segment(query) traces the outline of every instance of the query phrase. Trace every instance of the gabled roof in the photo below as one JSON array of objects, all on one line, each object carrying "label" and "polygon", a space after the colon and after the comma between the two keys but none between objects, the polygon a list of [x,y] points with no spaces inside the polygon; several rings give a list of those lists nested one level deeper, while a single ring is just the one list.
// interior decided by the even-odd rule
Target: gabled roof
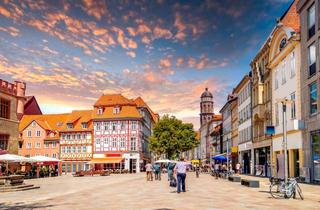
[{"label": "gabled roof", "polygon": [[[35,114],[33,115],[38,114],[42,114],[42,112],[36,99],[34,96],[27,96],[25,97],[24,108],[24,115]],[[35,107],[31,107],[30,111],[29,109],[29,106],[31,106],[33,101],[34,105],[35,103]]]},{"label": "gabled roof", "polygon": [[94,105],[96,107],[101,106],[103,107],[108,106],[125,105],[130,105],[134,106],[136,105],[134,101],[132,100],[130,100],[120,94],[104,94],[102,95],[101,95]]},{"label": "gabled roof", "polygon": [[21,132],[34,121],[45,130],[59,130],[65,121],[68,116],[68,114],[46,114],[44,115],[24,115],[19,124],[19,131]]},{"label": "gabled roof", "polygon": [[[92,130],[93,126],[92,120],[93,118],[93,110],[73,110],[68,116],[66,120],[63,124],[62,128],[60,130],[61,132],[72,131],[88,131]],[[69,123],[71,123],[73,124],[73,128],[67,128],[67,124]],[[83,128],[82,125],[82,123],[87,123],[87,128]]]},{"label": "gabled roof", "polygon": [[95,112],[93,114],[93,119],[111,119],[130,118],[142,118],[142,117],[138,110],[136,106],[121,106],[120,111],[117,115],[113,112],[113,108],[115,107],[105,107],[103,112],[104,113],[100,115]]},{"label": "gabled roof", "polygon": [[159,117],[159,115],[158,114],[153,112],[151,109],[145,102],[141,97],[136,97],[138,98],[134,99],[134,101],[138,107],[143,107],[147,108],[151,115],[154,122],[157,122]]}]

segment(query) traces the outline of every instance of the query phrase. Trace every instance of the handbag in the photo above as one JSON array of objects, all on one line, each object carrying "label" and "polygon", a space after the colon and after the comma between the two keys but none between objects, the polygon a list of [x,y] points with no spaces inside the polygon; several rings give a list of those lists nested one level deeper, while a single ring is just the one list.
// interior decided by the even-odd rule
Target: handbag
[{"label": "handbag", "polygon": [[172,187],[176,187],[177,186],[176,179],[174,179],[174,178],[170,180],[170,182],[169,186]]}]

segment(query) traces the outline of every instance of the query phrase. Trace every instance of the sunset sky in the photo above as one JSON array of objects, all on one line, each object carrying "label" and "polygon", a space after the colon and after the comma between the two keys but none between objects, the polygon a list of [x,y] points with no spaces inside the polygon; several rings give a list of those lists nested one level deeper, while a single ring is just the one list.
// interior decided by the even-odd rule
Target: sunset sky
[{"label": "sunset sky", "polygon": [[173,114],[187,122],[193,122],[196,129],[199,125],[199,97],[206,86],[214,95],[215,109],[217,113],[225,101],[227,95],[240,80],[244,74],[250,71],[250,62],[272,29],[276,20],[288,8],[291,1],[285,0],[261,0],[173,1],[157,0],[133,1],[129,0],[101,1],[86,0],[82,1],[54,0],[21,1],[1,0],[0,5],[0,78],[10,81],[21,80],[27,82],[27,95],[35,95],[44,113],[55,113],[71,111],[73,109],[90,109],[97,98],[104,93],[121,93],[130,98],[141,96],[153,110],[161,114],[168,113]]}]

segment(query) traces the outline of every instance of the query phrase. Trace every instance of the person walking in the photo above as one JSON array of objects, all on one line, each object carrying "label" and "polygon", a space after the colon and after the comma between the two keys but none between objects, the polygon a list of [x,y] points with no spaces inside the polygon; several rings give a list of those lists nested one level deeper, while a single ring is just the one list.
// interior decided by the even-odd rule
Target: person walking
[{"label": "person walking", "polygon": [[241,166],[239,162],[236,164],[236,173],[239,174],[240,174],[240,170]]},{"label": "person walking", "polygon": [[159,163],[155,163],[157,164],[154,164],[153,169],[154,167],[155,179],[155,180],[159,180],[160,182],[161,178],[161,168]]},{"label": "person walking", "polygon": [[214,171],[216,179],[218,179],[219,175],[219,173],[220,165],[218,161],[217,163],[215,163],[214,167]]},{"label": "person walking", "polygon": [[152,174],[153,168],[150,162],[149,161],[147,165],[146,163],[145,169],[146,167],[146,171],[147,181],[153,181],[153,175]]},{"label": "person walking", "polygon": [[175,163],[171,162],[169,163],[168,164],[167,170],[168,176],[168,181],[172,181],[174,179],[173,172],[173,171],[175,167]]},{"label": "person walking", "polygon": [[186,177],[187,163],[185,162],[183,157],[182,156],[175,166],[174,171],[177,177],[177,193],[180,193],[182,187],[182,192],[186,192],[186,185],[185,183]]},{"label": "person walking", "polygon": [[200,168],[198,164],[196,165],[195,166],[196,177],[199,178],[200,170]]}]

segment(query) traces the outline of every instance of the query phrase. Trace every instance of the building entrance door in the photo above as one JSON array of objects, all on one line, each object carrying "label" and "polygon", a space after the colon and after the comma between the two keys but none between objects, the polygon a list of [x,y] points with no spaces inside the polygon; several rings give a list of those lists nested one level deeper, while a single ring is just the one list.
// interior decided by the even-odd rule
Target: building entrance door
[{"label": "building entrance door", "polygon": [[249,174],[250,172],[250,153],[249,155],[246,151],[243,156],[243,162],[244,160],[243,167],[243,173],[245,174]]},{"label": "building entrance door", "polygon": [[136,168],[137,160],[135,159],[130,159],[130,173],[136,173]]}]

